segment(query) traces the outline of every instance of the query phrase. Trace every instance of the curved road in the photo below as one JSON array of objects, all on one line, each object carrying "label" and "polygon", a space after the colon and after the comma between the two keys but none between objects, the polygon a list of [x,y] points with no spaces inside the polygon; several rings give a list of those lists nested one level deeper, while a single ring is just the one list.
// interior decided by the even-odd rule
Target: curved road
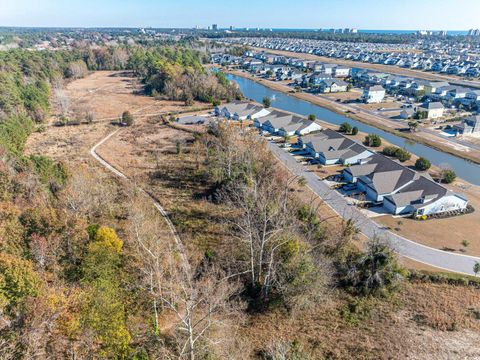
[{"label": "curved road", "polygon": [[[177,248],[182,258],[183,267],[186,274],[190,274],[191,271],[188,259],[182,242],[173,224],[168,215],[164,209],[158,201],[150,194],[146,191],[142,189],[137,187],[140,192],[150,199],[155,207],[160,213],[165,220],[174,239]],[[125,180],[130,181],[128,177],[109,163],[99,155],[97,154],[96,149],[120,131],[121,129],[119,128],[108,135],[90,149],[90,155],[94,158],[102,165],[111,172],[117,176]]]},{"label": "curved road", "polygon": [[[268,142],[268,147],[283,164],[296,174],[305,178],[311,190],[321,198],[340,216],[347,220],[351,219],[364,235],[369,238],[380,237],[385,239],[389,242],[396,252],[405,257],[440,269],[474,276],[473,267],[476,262],[480,262],[480,258],[471,256],[446,252],[417,243],[386,230],[382,227],[359,211],[355,206],[351,206],[338,192],[334,191],[323,181],[296,161],[291,155],[272,142]],[[159,202],[151,195],[143,189],[138,189],[150,199],[167,223],[183,260],[185,271],[190,272],[189,262],[185,252],[183,244],[175,228],[168,215]],[[96,149],[121,130],[117,129],[108,135],[90,149],[90,153],[100,164],[120,178],[130,181],[128,177],[97,154]]]},{"label": "curved road", "polygon": [[268,146],[270,150],[285,166],[297,175],[305,178],[308,184],[309,188],[331,207],[337,214],[347,220],[352,220],[360,231],[369,238],[379,237],[388,241],[394,250],[402,256],[440,269],[468,275],[475,275],[473,269],[475,262],[480,262],[480,258],[472,256],[452,253],[433,248],[417,243],[393,233],[387,230],[363,214],[354,206],[348,204],[345,198],[336,191],[332,190],[328,185],[313,173],[308,171],[305,167],[297,162],[287,151],[283,150],[277,145],[269,141]]}]

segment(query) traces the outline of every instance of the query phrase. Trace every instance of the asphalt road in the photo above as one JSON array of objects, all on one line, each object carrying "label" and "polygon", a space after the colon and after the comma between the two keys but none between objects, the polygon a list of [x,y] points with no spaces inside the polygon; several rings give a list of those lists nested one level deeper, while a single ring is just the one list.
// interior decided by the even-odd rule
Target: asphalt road
[{"label": "asphalt road", "polygon": [[305,167],[297,162],[294,157],[274,143],[268,141],[268,147],[276,156],[281,161],[294,173],[299,176],[303,176],[307,180],[308,186],[340,216],[347,220],[351,219],[359,230],[370,239],[377,237],[385,239],[396,252],[402,256],[440,269],[470,275],[474,275],[473,268],[476,261],[480,262],[480,258],[466,255],[452,253],[425,246],[390,232],[362,213],[355,206],[349,205],[345,198],[339,193],[333,190],[323,181],[313,173],[308,171]]}]

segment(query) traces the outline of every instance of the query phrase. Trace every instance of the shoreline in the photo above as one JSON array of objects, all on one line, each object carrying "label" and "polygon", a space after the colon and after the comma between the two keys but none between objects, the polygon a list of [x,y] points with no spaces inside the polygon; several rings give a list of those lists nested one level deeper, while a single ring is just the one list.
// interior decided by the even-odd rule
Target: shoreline
[{"label": "shoreline", "polygon": [[426,139],[413,133],[405,133],[381,124],[377,121],[370,120],[371,116],[368,117],[353,113],[348,113],[349,109],[345,110],[339,110],[339,104],[335,104],[335,106],[329,101],[313,95],[302,92],[298,93],[289,91],[286,86],[279,83],[275,83],[271,81],[251,76],[251,75],[238,70],[227,69],[225,72],[233,75],[238,76],[254,81],[271,89],[302,100],[306,101],[324,108],[351,119],[356,120],[370,126],[372,126],[378,129],[432,148],[474,163],[480,165],[480,156],[474,156],[462,151],[454,149],[452,147],[440,144],[433,139]]}]

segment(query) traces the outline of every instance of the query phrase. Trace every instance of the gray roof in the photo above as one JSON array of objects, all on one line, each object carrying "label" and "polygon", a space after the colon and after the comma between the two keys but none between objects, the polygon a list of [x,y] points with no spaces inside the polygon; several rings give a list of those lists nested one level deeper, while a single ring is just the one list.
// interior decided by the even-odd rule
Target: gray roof
[{"label": "gray roof", "polygon": [[[350,172],[353,174],[357,173],[358,179],[366,184],[373,189],[379,194],[385,194],[390,193],[414,180],[417,175],[416,172],[383,155],[375,154],[370,161],[365,164],[355,165],[350,168]],[[356,168],[358,167],[365,167],[364,169]]]},{"label": "gray roof", "polygon": [[446,195],[450,191],[439,184],[423,176],[421,176],[412,183],[394,194],[386,196],[387,199],[398,207],[410,205],[414,205],[416,208],[420,208],[427,204],[437,200]]},{"label": "gray roof", "polygon": [[206,120],[206,118],[202,116],[192,115],[190,116],[186,116],[178,118],[176,120],[177,123],[185,125],[199,124],[203,124]]},{"label": "gray roof", "polygon": [[376,86],[372,86],[368,88],[368,91],[385,91],[385,89],[380,85],[374,85]]},{"label": "gray roof", "polygon": [[426,103],[422,104],[421,108],[423,108],[429,110],[440,109],[444,109],[444,107],[442,103],[440,102],[428,102],[430,103]]},{"label": "gray roof", "polygon": [[255,113],[262,110],[263,109],[260,105],[252,104],[251,102],[245,101],[233,101],[235,102],[228,103],[224,105],[221,109],[221,110],[225,109],[231,114],[236,114],[240,116],[247,116]]},{"label": "gray roof", "polygon": [[323,155],[327,160],[334,159],[347,159],[353,156],[355,156],[367,150],[366,148],[356,142],[333,130],[329,129],[326,129],[319,133],[305,136],[302,139],[303,144],[309,145],[315,152]]}]

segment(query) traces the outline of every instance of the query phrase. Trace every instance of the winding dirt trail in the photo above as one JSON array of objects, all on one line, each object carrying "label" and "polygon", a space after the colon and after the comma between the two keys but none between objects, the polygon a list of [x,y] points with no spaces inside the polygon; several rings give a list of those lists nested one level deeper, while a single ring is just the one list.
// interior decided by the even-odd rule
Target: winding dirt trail
[{"label": "winding dirt trail", "polygon": [[[186,274],[191,274],[191,267],[183,244],[176,229],[165,210],[159,202],[153,195],[141,188],[137,187],[137,188],[143,195],[147,196],[164,219],[167,224],[175,242],[177,248],[182,258],[183,267]],[[101,164],[105,168],[120,178],[125,180],[133,184],[133,182],[126,175],[109,163],[96,152],[97,148],[120,132],[121,128],[119,128],[109,134],[91,148],[90,151],[91,156]]]}]

